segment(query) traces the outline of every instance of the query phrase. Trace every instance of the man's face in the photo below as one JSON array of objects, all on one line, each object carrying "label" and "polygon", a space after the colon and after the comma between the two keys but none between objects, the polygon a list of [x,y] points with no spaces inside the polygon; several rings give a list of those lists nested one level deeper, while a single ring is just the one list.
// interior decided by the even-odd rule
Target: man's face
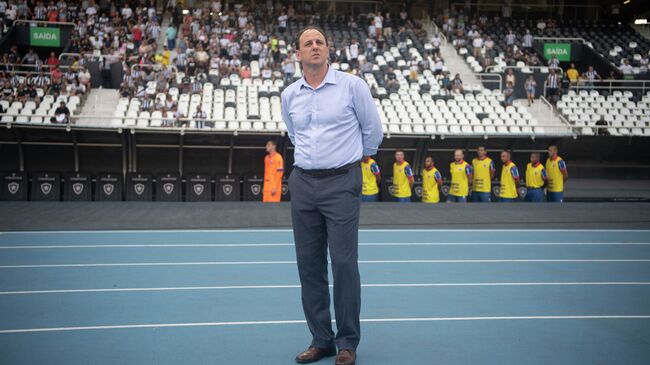
[{"label": "man's face", "polygon": [[454,160],[457,162],[459,162],[463,160],[464,156],[463,152],[459,150],[454,152]]},{"label": "man's face", "polygon": [[540,155],[532,153],[530,157],[530,162],[533,164],[537,164],[535,163],[539,162],[539,156]]},{"label": "man's face", "polygon": [[325,65],[327,61],[328,50],[326,44],[324,36],[318,31],[314,29],[309,29],[302,34],[299,39],[299,43],[300,47],[297,54],[299,59],[304,65],[313,67],[314,68]]},{"label": "man's face", "polygon": [[548,149],[548,153],[550,157],[555,157],[557,153],[557,149],[553,147],[549,147]]},{"label": "man's face", "polygon": [[425,168],[429,168],[433,166],[433,162],[432,158],[428,157],[425,160]]},{"label": "man's face", "polygon": [[400,151],[399,151],[395,153],[395,160],[400,163],[404,161],[404,153]]},{"label": "man's face", "polygon": [[505,152],[501,152],[501,160],[503,164],[507,163],[510,159],[510,154],[504,151]]},{"label": "man's face", "polygon": [[477,150],[477,154],[479,158],[481,158],[485,157],[486,153],[486,149],[483,147],[479,147]]},{"label": "man's face", "polygon": [[270,141],[269,140],[266,144],[266,152],[268,153],[275,152],[276,148],[276,146]]}]

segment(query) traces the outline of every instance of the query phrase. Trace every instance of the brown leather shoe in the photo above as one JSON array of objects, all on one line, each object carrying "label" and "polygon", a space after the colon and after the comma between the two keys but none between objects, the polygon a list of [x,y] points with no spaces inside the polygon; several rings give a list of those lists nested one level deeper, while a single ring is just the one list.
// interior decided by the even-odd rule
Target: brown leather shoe
[{"label": "brown leather shoe", "polygon": [[338,365],[354,365],[356,360],[356,355],[355,351],[346,349],[344,349],[339,351],[337,355],[335,364]]},{"label": "brown leather shoe", "polygon": [[309,347],[308,349],[301,353],[296,356],[295,360],[299,363],[303,364],[315,362],[319,360],[324,357],[328,357],[336,355],[336,349],[334,348],[325,349],[323,348]]}]

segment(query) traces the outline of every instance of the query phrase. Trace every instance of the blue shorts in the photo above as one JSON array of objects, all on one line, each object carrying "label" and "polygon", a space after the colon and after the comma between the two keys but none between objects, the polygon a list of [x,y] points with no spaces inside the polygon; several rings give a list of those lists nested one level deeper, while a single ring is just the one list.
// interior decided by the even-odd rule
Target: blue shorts
[{"label": "blue shorts", "polygon": [[501,202],[507,203],[511,203],[516,202],[516,198],[506,198],[500,197],[499,200]]},{"label": "blue shorts", "polygon": [[395,197],[395,201],[398,202],[411,202],[411,197],[403,197],[401,198]]},{"label": "blue shorts", "polygon": [[563,202],[563,192],[547,192],[547,201],[550,202]]},{"label": "blue shorts", "polygon": [[526,200],[529,202],[543,202],[544,200],[544,193],[542,188],[528,188],[526,196]]},{"label": "blue shorts", "polygon": [[475,202],[491,202],[491,194],[488,192],[472,192],[472,201]]},{"label": "blue shorts", "polygon": [[467,202],[467,197],[463,196],[448,195],[447,198],[447,202],[454,202],[463,203]]},{"label": "blue shorts", "polygon": [[376,194],[372,195],[362,195],[361,197],[361,201],[366,202],[377,202],[379,199],[379,194]]}]

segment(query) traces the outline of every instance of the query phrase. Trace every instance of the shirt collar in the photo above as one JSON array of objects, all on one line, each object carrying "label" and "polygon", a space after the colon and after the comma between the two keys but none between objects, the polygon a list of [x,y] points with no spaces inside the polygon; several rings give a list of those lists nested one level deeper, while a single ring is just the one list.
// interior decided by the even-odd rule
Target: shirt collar
[{"label": "shirt collar", "polygon": [[[321,84],[315,89],[320,89],[323,85],[328,84],[335,84],[337,83],[336,78],[335,69],[328,64],[328,70]],[[307,82],[304,75],[303,76],[303,77],[298,80],[300,86],[298,90],[300,90],[304,87],[306,87],[312,89],[312,88]]]},{"label": "shirt collar", "polygon": [[533,164],[531,165],[534,167],[536,167],[540,165],[541,163],[538,161]]}]

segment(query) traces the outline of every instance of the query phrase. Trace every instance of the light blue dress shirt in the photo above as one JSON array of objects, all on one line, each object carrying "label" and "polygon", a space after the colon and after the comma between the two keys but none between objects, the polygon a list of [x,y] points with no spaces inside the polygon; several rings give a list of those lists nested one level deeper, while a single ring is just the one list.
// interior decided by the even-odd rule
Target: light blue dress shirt
[{"label": "light blue dress shirt", "polygon": [[360,160],[363,155],[375,155],[383,137],[382,128],[379,115],[368,86],[361,78],[329,68],[322,83],[314,90],[303,77],[290,85],[282,93],[282,113],[289,137],[294,146],[294,165],[304,169],[325,169],[336,168]]}]

